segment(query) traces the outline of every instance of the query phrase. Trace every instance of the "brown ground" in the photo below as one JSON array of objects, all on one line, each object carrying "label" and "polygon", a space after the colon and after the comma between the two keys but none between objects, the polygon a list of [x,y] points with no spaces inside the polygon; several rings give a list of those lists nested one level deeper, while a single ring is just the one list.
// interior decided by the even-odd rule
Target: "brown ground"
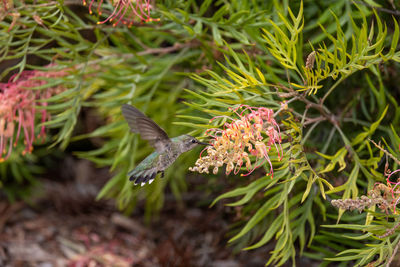
[{"label": "brown ground", "polygon": [[[73,181],[56,182],[49,180],[41,181],[46,193],[29,205],[21,202],[11,204],[3,198],[0,202],[0,266],[39,266],[43,267],[60,266],[196,266],[218,266],[225,267],[248,266],[265,266],[267,252],[265,248],[249,252],[234,253],[226,246],[228,226],[233,220],[233,212],[221,204],[211,208],[198,206],[206,196],[199,192],[188,192],[183,197],[183,205],[179,205],[171,194],[166,194],[165,205],[158,219],[147,226],[143,218],[143,203],[139,204],[133,215],[126,217],[116,210],[112,202],[94,202],[98,188],[92,184],[80,181],[78,173],[97,172],[90,163],[76,160],[77,168]],[[106,176],[96,174],[97,177]]]}]

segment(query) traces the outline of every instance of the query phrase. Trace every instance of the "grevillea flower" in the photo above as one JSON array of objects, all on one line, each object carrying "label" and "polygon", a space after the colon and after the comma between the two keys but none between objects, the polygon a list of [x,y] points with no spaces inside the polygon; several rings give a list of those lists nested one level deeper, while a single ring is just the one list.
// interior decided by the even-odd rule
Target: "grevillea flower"
[{"label": "grevillea flower", "polygon": [[13,1],[11,0],[1,0],[0,11],[5,12],[3,11],[7,11],[13,7]]},{"label": "grevillea flower", "polygon": [[[246,166],[248,172],[244,176],[248,175],[266,162],[269,162],[270,170],[269,175],[273,176],[273,170],[271,161],[268,154],[272,148],[276,149],[280,158],[282,158],[281,136],[279,127],[273,116],[274,113],[272,109],[261,107],[251,107],[246,105],[242,105],[233,111],[238,117],[238,119],[227,117],[231,122],[224,124],[224,129],[211,129],[206,132],[213,139],[211,142],[212,146],[209,146],[202,151],[207,150],[207,156],[201,156],[196,162],[194,167],[189,168],[189,170],[201,173],[209,173],[209,168],[213,166],[213,173],[216,174],[219,168],[226,164],[226,175],[230,174],[233,170],[235,175],[239,172],[243,164]],[[255,156],[256,162],[252,163],[250,156]],[[237,113],[240,108],[242,113]],[[219,116],[212,119],[211,121],[220,117]]]},{"label": "grevillea flower", "polygon": [[[47,85],[47,81],[39,78],[41,77],[50,78],[65,76],[68,72],[64,71],[35,71],[23,71],[17,80],[14,81],[15,76],[11,77],[8,83],[0,83],[0,162],[5,161],[11,154],[12,148],[16,146],[22,133],[24,137],[25,149],[22,153],[30,153],[33,148],[33,143],[35,139],[35,118],[37,113],[40,113],[42,123],[50,118],[45,109],[38,110],[36,106],[46,106],[47,102],[42,101],[65,89],[61,86],[54,87],[42,90],[35,90],[31,88]],[[45,137],[45,127],[42,125],[38,137]],[[39,102],[36,100],[42,100]]]},{"label": "grevillea flower", "polygon": [[332,200],[331,204],[336,207],[347,210],[357,210],[361,211],[367,208],[371,208],[372,206],[377,205],[381,210],[386,212],[388,214],[390,210],[393,214],[397,214],[396,207],[400,200],[400,178],[395,181],[391,181],[393,175],[400,172],[400,169],[391,172],[385,173],[386,179],[386,184],[379,182],[375,183],[374,187],[368,192],[368,196],[363,195],[361,198],[351,199],[342,199]]},{"label": "grevillea flower", "polygon": [[396,174],[400,173],[400,169],[397,169],[396,171],[390,172],[386,174],[387,178],[386,179],[387,186],[389,189],[391,196],[391,203],[393,208],[393,212],[396,213],[396,207],[400,200],[400,178],[396,179],[398,180],[393,181],[389,180],[392,179],[393,180],[392,176]]},{"label": "grevillea flower", "polygon": [[[351,210],[358,209],[360,212],[366,208],[369,208],[376,205],[383,211],[387,213],[391,212],[394,214],[399,214],[396,211],[397,204],[400,202],[400,177],[392,178],[400,173],[400,169],[393,171],[388,170],[388,165],[386,162],[384,174],[386,177],[386,183],[376,182],[372,189],[368,191],[368,196],[361,196],[361,198],[351,199],[342,199],[332,200],[332,205],[346,210]],[[398,159],[386,150],[372,140],[370,140],[373,144],[396,162],[399,163]],[[393,231],[400,226],[400,223],[396,226],[385,234],[385,235]],[[378,237],[381,238],[384,236]],[[400,151],[400,144],[399,149]]]},{"label": "grevillea flower", "polygon": [[[153,19],[150,15],[150,10],[154,7],[150,4],[150,0],[111,0],[112,4],[114,7],[114,11],[104,20],[97,23],[102,24],[109,21],[111,22],[115,21],[113,24],[114,27],[121,22],[130,26],[135,22],[135,18],[139,18],[140,22],[144,22],[159,21],[159,19]],[[93,13],[92,9],[93,5],[97,5],[97,12],[100,16],[102,14],[101,9],[101,5],[103,4],[103,0],[98,1],[91,0],[88,7],[89,9],[89,13],[91,14]],[[83,0],[83,5],[87,5],[87,1]]]}]

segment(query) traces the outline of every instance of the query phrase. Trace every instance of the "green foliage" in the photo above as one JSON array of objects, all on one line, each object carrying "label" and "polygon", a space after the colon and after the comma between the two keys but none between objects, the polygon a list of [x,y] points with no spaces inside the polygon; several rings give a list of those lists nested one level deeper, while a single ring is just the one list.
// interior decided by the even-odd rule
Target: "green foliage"
[{"label": "green foliage", "polygon": [[[281,265],[291,258],[293,262],[299,250],[301,255],[307,246],[316,252],[304,252],[309,257],[330,260],[346,261],[357,260],[357,264],[364,265],[379,256],[377,264],[389,261],[398,240],[387,239],[380,243],[362,245],[358,242],[345,242],[349,235],[333,236],[322,230],[317,233],[316,221],[327,220],[326,217],[339,221],[347,220],[341,209],[338,215],[327,213],[329,206],[325,200],[327,194],[337,198],[337,192],[344,199],[358,197],[361,187],[371,188],[375,181],[382,181],[383,174],[376,171],[381,158],[372,148],[367,138],[378,136],[396,136],[390,127],[391,119],[397,119],[398,106],[386,98],[393,98],[380,82],[380,93],[369,79],[364,90],[357,95],[364,102],[373,103],[372,109],[363,108],[364,112],[356,113],[358,103],[347,96],[342,85],[346,79],[346,87],[351,86],[350,75],[367,68],[382,81],[381,73],[377,65],[388,60],[398,61],[398,23],[394,21],[394,30],[389,43],[386,28],[375,11],[374,15],[378,26],[375,42],[373,42],[374,28],[369,28],[361,7],[355,7],[359,12],[362,25],[360,30],[351,15],[353,29],[350,34],[345,35],[336,16],[336,38],[321,25],[321,29],[333,44],[328,47],[322,44],[315,54],[315,65],[307,67],[297,53],[304,49],[298,35],[303,27],[302,18],[302,5],[296,15],[288,8],[291,23],[282,14],[278,14],[277,21],[270,21],[270,27],[263,29],[266,46],[276,62],[286,68],[286,76],[303,82],[308,86],[295,86],[311,94],[328,87],[323,98],[312,97],[308,99],[290,88],[296,84],[271,75],[266,77],[260,73],[271,74],[274,67],[258,64],[246,54],[237,54],[227,43],[226,66],[222,66],[225,76],[209,70],[203,75],[193,74],[193,78],[208,89],[188,93],[196,99],[187,105],[192,109],[200,110],[213,116],[228,115],[224,110],[242,104],[253,106],[275,107],[282,114],[282,107],[278,105],[282,97],[293,103],[294,110],[287,111],[299,119],[302,123],[287,122],[283,117],[281,121],[287,128],[284,139],[291,140],[284,145],[285,155],[280,163],[276,157],[270,155],[276,171],[273,180],[262,175],[217,198],[214,203],[223,199],[238,199],[226,205],[242,207],[242,217],[249,217],[229,241],[254,250],[275,238],[275,247],[266,264]],[[357,227],[336,226],[346,229],[369,231],[383,231],[385,226],[374,226],[376,218],[371,214],[357,219]],[[334,187],[330,183],[335,183],[330,174],[346,177],[342,185]],[[313,135],[320,122],[325,122],[320,128],[323,138]],[[336,107],[344,102],[345,111],[336,116]],[[370,235],[362,235],[357,240],[373,241]],[[365,126],[356,132],[349,122]],[[340,78],[332,86],[326,78],[336,79],[340,73]],[[347,52],[347,41],[352,40],[351,54]],[[210,127],[201,123],[192,127],[199,129]],[[314,155],[305,152],[310,145],[314,148]],[[304,136],[302,126],[311,124]],[[214,120],[216,125],[222,125],[226,121]],[[398,147],[396,140],[392,139],[392,147]],[[346,112],[353,112],[350,118],[346,116]],[[322,146],[317,141],[326,139]],[[367,121],[363,120],[364,114],[368,114]],[[318,249],[321,245],[330,249]],[[299,105],[295,102],[303,102],[304,106]],[[312,242],[321,243],[319,247]],[[309,81],[316,81],[311,86]],[[373,117],[370,110],[375,110]],[[335,258],[335,251],[339,252]]]},{"label": "green foliage", "polygon": [[[231,238],[230,242],[237,241],[241,239],[248,240],[240,244],[244,245],[249,241],[253,243],[257,237],[257,233],[265,232],[260,240],[245,249],[254,249],[264,245],[275,237],[277,243],[274,251],[267,264],[282,264],[290,258],[294,259],[296,252],[296,241],[300,246],[300,252],[304,249],[306,244],[310,243],[315,233],[316,226],[311,211],[314,207],[320,209],[321,214],[325,214],[325,207],[319,206],[315,203],[321,203],[325,197],[325,188],[334,189],[326,180],[318,175],[310,165],[301,143],[303,139],[301,126],[293,120],[293,117],[288,110],[288,115],[283,115],[282,122],[285,127],[283,131],[283,139],[292,141],[284,143],[283,148],[285,152],[283,159],[279,160],[276,153],[269,154],[274,166],[275,172],[272,179],[267,176],[262,176],[248,184],[226,193],[217,198],[214,202],[227,198],[235,198],[240,197],[241,199],[227,205],[243,207],[246,212],[243,216],[251,216],[251,218],[235,236]],[[228,67],[223,67],[229,80],[212,71],[206,72],[213,79],[207,79],[195,74],[192,78],[206,86],[208,90],[196,93],[189,91],[194,100],[186,104],[190,107],[208,113],[212,117],[218,115],[232,115],[223,111],[230,107],[243,104],[280,108],[278,93],[271,91],[271,87],[259,69],[255,68],[248,56],[237,54],[230,48],[227,54],[235,60],[237,65],[233,64],[227,57]],[[214,120],[214,125],[222,125],[227,119],[222,117],[220,120]],[[321,190],[321,195],[317,195],[311,189],[316,186]],[[202,124],[192,124],[193,128],[208,128]],[[242,55],[243,61],[239,60]]]},{"label": "green foliage", "polygon": [[[362,19],[362,24],[359,29],[353,20],[352,23],[351,48],[348,48],[349,42],[341,26],[338,18],[332,14],[336,20],[337,29],[336,30],[336,36],[330,35],[322,25],[320,26],[332,43],[333,50],[327,47],[325,43],[320,44],[315,54],[315,64],[314,68],[303,67],[307,82],[307,86],[295,85],[306,90],[310,90],[310,93],[315,92],[320,88],[319,83],[326,78],[331,78],[335,80],[340,76],[340,81],[351,75],[355,72],[388,60],[392,60],[399,61],[399,53],[395,53],[399,38],[399,27],[397,21],[393,18],[394,27],[394,31],[388,53],[384,53],[384,43],[387,36],[387,29],[380,19],[376,12],[374,12],[379,32],[375,33],[373,22],[369,30],[365,15],[361,11]],[[351,53],[348,52],[350,49]]]},{"label": "green foliage", "polygon": [[[19,75],[26,69],[65,69],[68,75],[48,80],[46,85],[32,90],[41,90],[62,85],[63,91],[45,100],[47,111],[53,115],[44,125],[52,130],[46,143],[51,148],[57,145],[64,149],[72,142],[84,139],[91,139],[94,149],[74,152],[77,156],[87,158],[102,167],[109,167],[112,177],[99,194],[99,198],[115,198],[119,207],[129,213],[140,199],[145,199],[147,216],[162,208],[164,192],[168,187],[178,199],[186,189],[185,175],[197,156],[196,152],[184,154],[166,174],[166,179],[156,179],[154,183],[143,188],[135,187],[128,181],[126,173],[151,152],[151,148],[130,131],[121,114],[120,107],[126,103],[133,104],[162,126],[171,137],[186,133],[205,138],[206,129],[222,127],[232,113],[231,109],[243,105],[272,108],[281,128],[283,155],[281,159],[275,150],[268,151],[274,170],[274,177],[266,176],[270,166],[265,165],[247,177],[216,176],[222,180],[230,180],[234,188],[220,193],[213,203],[223,201],[239,209],[241,221],[232,226],[229,242],[241,249],[256,249],[272,243],[274,248],[266,258],[267,265],[281,266],[290,260],[294,265],[299,255],[318,260],[325,266],[332,261],[342,261],[348,265],[388,264],[400,240],[395,228],[389,236],[377,239],[398,223],[397,214],[387,216],[374,207],[362,214],[349,214],[330,205],[330,200],[355,198],[371,190],[376,182],[382,182],[385,178],[381,165],[383,153],[368,140],[382,141],[389,152],[399,159],[400,130],[399,81],[395,74],[399,69],[400,53],[398,49],[399,29],[397,18],[370,8],[374,1],[366,1],[355,4],[349,1],[238,1],[166,1],[157,1],[155,12],[160,21],[128,28],[123,26],[113,27],[108,24],[97,25],[98,18],[89,15],[86,8],[55,1],[14,1],[14,7],[0,17],[0,60],[3,64],[1,78],[4,82],[13,74]],[[42,152],[36,148],[31,156],[21,156],[17,147],[8,161],[0,163],[1,185],[12,199],[19,195],[9,181],[15,181],[17,185],[35,181],[34,176],[40,169],[36,163]],[[82,123],[82,111],[95,111],[97,123],[95,130],[89,130]],[[396,161],[390,160],[390,169],[398,169]]]},{"label": "green foliage", "polygon": [[37,161],[37,157],[34,155],[30,155],[26,156],[26,158],[16,153],[13,153],[9,160],[0,164],[0,189],[3,191],[10,201],[15,201],[21,199],[29,200],[29,196],[32,189],[37,183],[34,176],[43,172],[43,168],[35,164]]}]

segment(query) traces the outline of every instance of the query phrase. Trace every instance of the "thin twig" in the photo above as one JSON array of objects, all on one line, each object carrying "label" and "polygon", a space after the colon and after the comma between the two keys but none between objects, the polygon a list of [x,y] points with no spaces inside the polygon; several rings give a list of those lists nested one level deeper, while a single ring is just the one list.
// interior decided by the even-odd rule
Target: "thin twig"
[{"label": "thin twig", "polygon": [[400,228],[400,221],[396,223],[395,226],[394,226],[388,230],[382,235],[378,236],[376,236],[380,239],[387,237],[395,232],[395,231],[399,226]]},{"label": "thin twig", "polygon": [[319,117],[311,118],[307,119],[303,124],[305,126],[313,123],[317,123],[317,122],[319,123],[323,121],[327,120],[327,118],[323,116],[317,116]]},{"label": "thin twig", "polygon": [[353,1],[353,3],[355,3],[363,5],[368,7],[371,8],[375,9],[382,12],[388,13],[393,15],[400,16],[400,11],[395,10],[395,11],[385,8],[377,7],[375,7],[365,2],[361,1]]},{"label": "thin twig", "polygon": [[172,46],[163,48],[150,48],[143,51],[138,52],[137,55],[144,56],[142,55],[155,54],[165,54],[179,50],[185,47],[192,47],[193,45],[192,43],[188,43],[184,44],[180,43],[176,43]]},{"label": "thin twig", "polygon": [[315,122],[310,128],[307,132],[302,139],[300,143],[302,144],[300,145],[304,145],[307,140],[312,132],[318,125],[322,120],[316,120]]},{"label": "thin twig", "polygon": [[309,110],[309,106],[307,105],[304,111],[301,121],[301,125],[305,126],[304,125],[304,124],[308,110]]},{"label": "thin twig", "polygon": [[318,103],[318,104],[307,99],[306,97],[302,96],[298,99],[303,102],[310,108],[310,107],[315,109],[319,111],[321,115],[321,116],[325,117],[328,121],[335,125],[338,125],[338,121],[335,115],[332,114],[329,109],[326,108],[322,103]]},{"label": "thin twig", "polygon": [[369,141],[371,142],[379,149],[392,159],[399,165],[400,165],[400,161],[396,158],[389,152],[387,151],[379,145],[377,144],[372,140],[368,138]]},{"label": "thin twig", "polygon": [[333,126],[330,132],[327,140],[324,145],[324,146],[320,152],[324,154],[325,154],[332,140],[334,134],[336,130],[335,126],[334,128]]},{"label": "thin twig", "polygon": [[323,97],[321,101],[321,105],[322,105],[331,92],[344,80],[344,77],[342,76],[328,91]]},{"label": "thin twig", "polygon": [[[289,95],[294,96],[294,97],[288,101],[288,103],[296,100],[300,100],[302,102],[306,104],[306,111],[300,117],[302,118],[302,122],[304,122],[304,124],[309,124],[315,121],[315,122],[319,122],[325,120],[326,120],[330,122],[335,125],[339,125],[338,120],[336,116],[325,106],[324,106],[322,102],[318,103],[313,102],[307,98],[305,94],[301,94],[298,92],[292,89],[282,85],[277,85],[274,87],[287,91]],[[321,117],[313,118],[308,118],[304,115],[306,115],[309,108],[312,108],[318,110],[323,118],[325,119],[321,119]]]},{"label": "thin twig", "polygon": [[[291,98],[293,99],[286,100],[285,105],[287,105],[292,102],[296,100],[298,100],[298,98],[296,97]],[[278,115],[282,110],[286,109],[286,108],[281,106],[274,114],[274,117]]]},{"label": "thin twig", "polygon": [[395,247],[391,256],[388,261],[386,265],[386,267],[390,267],[391,262],[393,261],[394,257],[397,253],[398,247],[399,249],[400,242],[398,242]]}]

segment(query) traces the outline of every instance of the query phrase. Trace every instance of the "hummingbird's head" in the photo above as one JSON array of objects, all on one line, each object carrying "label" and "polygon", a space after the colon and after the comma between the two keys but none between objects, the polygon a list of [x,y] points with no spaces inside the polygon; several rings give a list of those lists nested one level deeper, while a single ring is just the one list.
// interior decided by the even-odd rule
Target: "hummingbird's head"
[{"label": "hummingbird's head", "polygon": [[210,145],[207,143],[201,142],[195,138],[189,135],[181,135],[183,136],[179,136],[179,140],[182,145],[181,150],[182,148],[182,153],[190,150],[199,145]]}]

